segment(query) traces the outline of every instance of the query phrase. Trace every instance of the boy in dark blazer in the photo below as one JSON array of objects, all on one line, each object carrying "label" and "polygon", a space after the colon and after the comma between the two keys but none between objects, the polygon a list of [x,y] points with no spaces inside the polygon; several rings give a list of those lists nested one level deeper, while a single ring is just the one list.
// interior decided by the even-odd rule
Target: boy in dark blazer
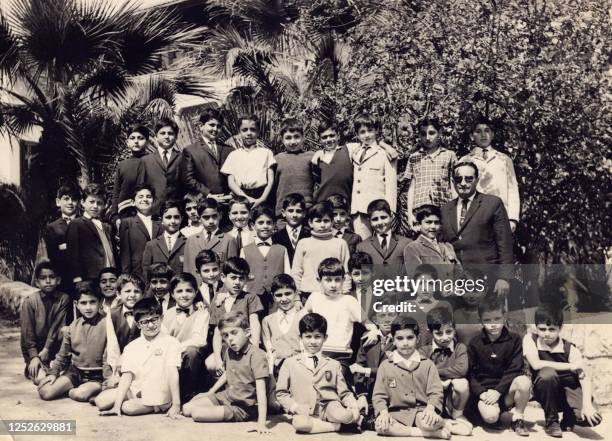
[{"label": "boy in dark blazer", "polygon": [[67,254],[71,277],[74,283],[86,280],[96,280],[102,268],[115,266],[116,258],[116,253],[113,243],[114,232],[111,226],[100,219],[106,204],[104,191],[98,184],[90,184],[84,189],[81,201],[84,211],[84,215],[70,222],[67,232]]},{"label": "boy in dark blazer", "polygon": [[145,183],[137,187],[133,196],[137,214],[122,221],[119,229],[120,245],[121,271],[124,273],[133,273],[143,277],[143,273],[142,262],[144,250],[147,242],[159,236],[163,231],[159,220],[153,218],[151,214],[155,198],[155,194],[153,188]]},{"label": "boy in dark blazer", "polygon": [[296,193],[291,193],[284,199],[281,214],[285,220],[286,226],[273,234],[272,239],[274,244],[283,245],[287,250],[290,264],[292,265],[296,246],[298,241],[311,235],[308,227],[303,223],[306,216],[306,203],[303,195]]},{"label": "boy in dark blazer", "polygon": [[350,222],[349,207],[347,199],[345,197],[338,194],[332,194],[327,200],[332,204],[333,210],[333,230],[334,236],[344,239],[347,243],[351,254],[355,252],[357,245],[362,241],[361,237],[350,229]]},{"label": "boy in dark blazer", "polygon": [[181,197],[179,177],[180,153],[175,145],[179,129],[176,123],[172,119],[162,118],[155,125],[155,134],[154,143],[156,146],[156,151],[142,158],[142,167],[140,167],[138,184],[147,183],[155,190],[157,201],[153,208],[153,212],[158,213],[160,206],[166,199],[175,199]]},{"label": "boy in dark blazer", "polygon": [[182,220],[182,215],[180,209],[180,202],[169,200],[164,203],[161,210],[162,215],[161,222],[163,233],[148,242],[145,246],[143,255],[142,266],[144,274],[148,276],[148,271],[152,264],[163,263],[169,265],[175,274],[179,274],[183,272],[185,244],[187,239],[180,233],[180,228]]},{"label": "boy in dark blazer", "polygon": [[200,124],[200,141],[188,146],[183,150],[180,167],[182,183],[187,191],[202,194],[206,197],[216,198],[230,194],[226,176],[219,172],[225,160],[233,148],[217,141],[217,137],[223,124],[223,117],[217,109],[210,108],[203,111],[199,118]]}]

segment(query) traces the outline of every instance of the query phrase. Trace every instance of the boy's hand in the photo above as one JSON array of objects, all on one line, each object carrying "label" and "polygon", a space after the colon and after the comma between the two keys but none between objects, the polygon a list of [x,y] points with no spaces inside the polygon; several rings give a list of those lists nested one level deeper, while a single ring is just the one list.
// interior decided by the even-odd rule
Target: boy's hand
[{"label": "boy's hand", "polygon": [[223,362],[220,356],[215,356],[215,362],[217,367],[216,369],[216,373],[219,377],[220,376],[224,373],[224,369]]},{"label": "boy's hand", "polygon": [[113,375],[107,379],[105,383],[107,388],[112,389],[110,388],[115,388],[118,384],[120,380],[120,377],[117,375]]},{"label": "boy's hand", "polygon": [[503,279],[498,279],[496,282],[494,289],[495,294],[499,296],[506,296],[509,292],[510,285],[509,285],[508,281],[507,281]]},{"label": "boy's hand", "polygon": [[439,421],[440,417],[435,411],[435,408],[431,405],[427,405],[423,412],[422,411],[423,422],[429,426],[433,426],[434,425]]},{"label": "boy's hand", "polygon": [[375,330],[371,330],[364,334],[363,338],[362,336],[363,344],[365,346],[370,346],[376,344],[378,340],[379,336],[377,331]]},{"label": "boy's hand", "polygon": [[349,407],[350,412],[351,411],[353,418],[353,422],[358,422],[360,417],[360,411],[359,407]]},{"label": "boy's hand", "polygon": [[578,361],[575,361],[571,363],[570,364],[570,370],[575,373],[579,373],[582,369],[583,371],[583,364],[582,360]]},{"label": "boy's hand", "polygon": [[601,414],[592,406],[591,402],[583,404],[582,412],[581,412],[583,419],[587,421],[591,426],[595,426],[601,423],[602,419]]},{"label": "boy's hand", "polygon": [[361,395],[357,400],[357,403],[359,411],[364,410],[364,414],[367,415],[368,411],[368,405],[367,398],[365,395]]},{"label": "boy's hand", "polygon": [[302,310],[304,306],[301,301],[298,295],[298,298],[294,300],[294,307],[297,313],[298,312]]},{"label": "boy's hand", "polygon": [[117,406],[113,406],[113,408],[109,410],[99,412],[99,416],[117,416],[121,417],[122,416],[121,409],[121,405]]},{"label": "boy's hand", "polygon": [[353,363],[353,364],[349,366],[349,368],[352,374],[360,373],[364,373],[365,369],[360,365],[357,363]]},{"label": "boy's hand", "polygon": [[261,435],[262,434],[270,434],[271,432],[267,427],[265,421],[263,422],[258,422],[256,432]]},{"label": "boy's hand", "polygon": [[49,352],[47,348],[43,348],[39,353],[39,355],[40,361],[45,362],[47,362],[49,359]]},{"label": "boy's hand", "polygon": [[381,412],[375,421],[375,426],[376,430],[381,432],[383,433],[388,432],[389,429],[391,424],[392,420],[387,410],[386,409],[382,411]]},{"label": "boy's hand", "polygon": [[39,369],[42,367],[42,363],[40,358],[39,357],[35,357],[30,360],[30,361],[27,368],[30,378],[35,379],[38,374]]},{"label": "boy's hand", "polygon": [[501,394],[497,391],[493,389],[489,389],[481,394],[480,396],[480,400],[482,400],[485,404],[489,405],[493,405],[497,403],[499,399],[500,395]]},{"label": "boy's hand", "polygon": [[49,384],[51,385],[55,382],[57,378],[56,376],[51,374],[52,375],[47,375],[40,383],[38,387],[40,388],[47,384]]},{"label": "boy's hand", "polygon": [[451,379],[447,379],[447,380],[442,381],[443,388],[447,388],[450,384],[451,383]]},{"label": "boy's hand", "polygon": [[166,416],[172,419],[178,419],[180,416],[180,406],[179,404],[175,404],[173,403],[166,414]]}]

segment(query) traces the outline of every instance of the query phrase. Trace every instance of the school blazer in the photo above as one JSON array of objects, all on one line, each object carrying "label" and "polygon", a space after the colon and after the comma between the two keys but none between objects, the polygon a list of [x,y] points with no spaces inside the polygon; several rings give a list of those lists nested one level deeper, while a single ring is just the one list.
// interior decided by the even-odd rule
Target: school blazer
[{"label": "school blazer", "polygon": [[[84,217],[80,217],[70,222],[67,231],[67,253],[70,271],[72,279],[79,277],[83,279],[97,280],[100,270],[105,267],[105,255],[103,246],[97,229],[92,220]],[[115,262],[117,262],[117,255],[113,240],[114,234],[112,228],[109,224],[102,222],[104,232],[111,246]]]},{"label": "school blazer", "polygon": [[111,209],[109,214],[111,219],[116,219],[118,212],[118,204],[129,199],[133,199],[134,195],[134,191],[138,184],[139,175],[142,167],[141,157],[131,157],[118,163],[114,181],[112,201]]},{"label": "school blazer", "polygon": [[167,263],[171,268],[176,276],[184,271],[184,254],[186,239],[182,234],[179,234],[171,250],[168,249],[164,236],[160,233],[158,237],[147,242],[145,246],[142,261],[143,274],[148,275],[148,271],[151,265],[158,263]]},{"label": "school blazer", "polygon": [[351,255],[356,251],[357,246],[362,240],[361,236],[351,231],[345,230],[344,235],[343,233],[342,239],[343,239],[347,242]]},{"label": "school blazer", "polygon": [[455,253],[453,246],[446,242],[438,242],[438,249],[427,239],[420,235],[416,239],[408,244],[404,250],[404,259],[406,270],[406,274],[413,275],[417,267],[422,264],[432,264],[438,271],[438,275],[441,279],[444,276],[450,278],[457,271],[461,270],[461,265]]},{"label": "school blazer", "polygon": [[460,262],[464,265],[471,264],[514,264],[512,234],[506,210],[501,199],[495,196],[476,192],[475,196],[468,209],[463,225],[459,228],[457,220],[458,198],[446,203],[441,209],[442,218],[441,223],[441,229],[444,240],[452,245]]},{"label": "school blazer", "polygon": [[392,233],[390,237],[386,252],[382,250],[377,236],[374,235],[364,240],[357,245],[357,251],[368,253],[372,257],[374,265],[404,265],[404,248],[412,241],[405,237]]},{"label": "school blazer", "polygon": [[370,148],[362,162],[358,156],[361,149],[356,150],[352,158],[354,167],[353,180],[353,188],[351,200],[351,214],[362,213],[367,213],[367,207],[370,202],[377,199],[385,199],[390,205],[392,211],[396,213],[397,199],[397,181],[396,160],[390,161],[388,156],[384,149],[378,145]]},{"label": "school blazer", "polygon": [[229,193],[229,189],[226,176],[221,174],[220,170],[227,157],[234,149],[224,144],[217,143],[217,152],[216,156],[204,142],[197,142],[186,147],[183,151],[181,156],[180,167],[181,180],[186,190],[195,193],[202,193],[205,197],[209,194],[225,194]]},{"label": "school blazer", "polygon": [[219,257],[222,264],[227,258],[239,256],[239,252],[236,240],[228,233],[223,233],[220,229],[212,237],[210,241],[207,240],[207,233],[203,232],[189,237],[186,242],[184,257],[184,271],[190,273],[195,276],[199,283],[201,283],[200,276],[195,265],[195,259],[198,253],[205,249],[214,251]]},{"label": "school blazer", "polygon": [[155,206],[154,212],[158,212],[161,205],[166,199],[177,199],[181,196],[179,176],[180,155],[174,147],[171,151],[167,169],[163,163],[161,157],[157,149],[141,158],[142,165],[139,170],[138,184],[146,183],[152,186],[155,191]]},{"label": "school blazer", "polygon": [[371,397],[379,365],[387,358],[387,352],[393,351],[394,347],[392,339],[388,340],[384,336],[374,344],[366,347],[362,345],[358,349],[355,362],[361,366],[366,367],[371,369],[371,375],[367,377],[363,374],[354,374],[354,382],[356,394],[369,394]]},{"label": "school blazer", "polygon": [[[272,243],[282,245],[287,249],[289,260],[291,266],[293,264],[293,260],[295,253],[295,249],[292,244],[291,240],[287,231],[285,227],[273,234],[272,239]],[[310,231],[305,226],[301,226],[300,233],[298,237],[298,242],[302,239],[310,236]]]},{"label": "school blazer", "polygon": [[142,264],[144,251],[146,243],[162,234],[161,221],[153,219],[152,224],[152,231],[153,237],[150,237],[148,232],[143,222],[138,215],[136,215],[125,219],[121,222],[119,231],[120,243],[120,249],[121,271],[124,273],[134,273],[140,276],[144,275]]},{"label": "school blazer", "polygon": [[43,240],[44,238],[48,258],[57,267],[63,282],[69,283],[69,271],[67,247],[67,237],[68,223],[61,217],[46,225],[43,232]]}]

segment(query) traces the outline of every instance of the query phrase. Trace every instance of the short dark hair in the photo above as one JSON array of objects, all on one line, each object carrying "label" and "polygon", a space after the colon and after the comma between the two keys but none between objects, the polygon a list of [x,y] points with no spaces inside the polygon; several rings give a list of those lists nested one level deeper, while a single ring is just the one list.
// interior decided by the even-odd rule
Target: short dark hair
[{"label": "short dark hair", "polygon": [[117,282],[117,288],[120,293],[123,287],[129,283],[133,284],[140,289],[144,295],[145,285],[141,277],[135,274],[131,273],[123,273],[118,277]]},{"label": "short dark hair", "polygon": [[223,115],[218,109],[214,108],[207,108],[203,109],[198,118],[201,124],[205,124],[209,121],[214,119],[218,121],[219,125],[223,125],[224,121]]},{"label": "short dark hair", "polygon": [[363,126],[380,132],[380,123],[377,119],[370,115],[365,113],[362,113],[354,119],[353,124],[355,132],[357,132]]},{"label": "short dark hair", "polygon": [[220,330],[227,326],[236,326],[246,330],[250,328],[250,323],[248,318],[243,312],[239,311],[231,311],[233,312],[225,313],[219,321],[218,326]]},{"label": "short dark hair", "polygon": [[172,269],[168,264],[164,263],[154,263],[149,267],[148,274],[148,279],[149,281],[154,278],[165,278],[169,280],[173,277],[174,273]]},{"label": "short dark hair", "polygon": [[452,312],[448,307],[436,306],[431,310],[427,313],[426,318],[428,329],[433,332],[435,330],[439,330],[442,326],[447,325],[451,325],[454,329],[455,325],[454,318]]},{"label": "short dark hair", "polygon": [[111,273],[112,274],[116,277],[117,277],[121,274],[119,270],[117,268],[108,266],[110,267],[106,267],[102,268],[98,274],[98,279],[97,277],[98,282],[98,284],[103,274]]},{"label": "short dark hair", "polygon": [[275,214],[274,212],[269,206],[265,205],[260,205],[256,207],[255,207],[251,213],[250,218],[253,223],[260,217],[262,216],[266,216],[270,218],[273,222],[275,219]]},{"label": "short dark hair", "polygon": [[441,216],[441,211],[439,207],[430,204],[426,204],[418,207],[414,211],[414,215],[418,223],[422,222],[426,218],[430,216],[437,216],[440,220]]},{"label": "short dark hair", "polygon": [[416,267],[415,272],[413,277],[416,279],[420,276],[425,275],[429,275],[433,277],[434,279],[438,277],[438,272],[434,266],[430,264],[420,264],[420,265]]},{"label": "short dark hair", "polygon": [[474,169],[475,171],[475,176],[477,179],[479,175],[479,171],[478,168],[473,162],[469,161],[462,161],[460,162],[455,164],[452,169],[453,176],[454,176],[457,169],[461,167],[468,166]]},{"label": "short dark hair", "polygon": [[203,199],[198,203],[198,205],[197,209],[198,215],[202,215],[203,212],[207,209],[212,209],[217,211],[218,213],[219,209],[219,205],[217,201],[217,200],[208,197]]},{"label": "short dark hair", "polygon": [[328,130],[332,130],[337,133],[338,131],[337,122],[334,120],[325,120],[320,123],[317,127],[317,133],[319,136],[324,132]]},{"label": "short dark hair", "polygon": [[196,278],[190,273],[183,272],[174,276],[170,282],[169,290],[172,294],[176,286],[180,283],[189,283],[195,291],[196,295],[198,291],[198,286]]},{"label": "short dark hair", "polygon": [[384,199],[377,199],[370,202],[367,207],[367,213],[369,218],[375,211],[383,211],[390,215],[391,216],[392,215],[392,211],[390,206],[388,202]]},{"label": "short dark hair", "polygon": [[60,200],[62,196],[68,196],[76,200],[80,200],[81,192],[77,184],[71,183],[63,183],[58,189],[56,193],[56,198]]},{"label": "short dark hair", "polygon": [[536,326],[539,324],[543,324],[547,326],[555,326],[562,327],[564,322],[563,313],[560,308],[556,307],[552,305],[546,304],[538,307],[535,313],[534,322]]},{"label": "short dark hair", "polygon": [[149,138],[151,133],[149,129],[144,125],[142,124],[137,123],[129,126],[125,133],[128,138],[130,134],[135,133],[139,133],[144,136],[147,140]]},{"label": "short dark hair", "polygon": [[505,313],[504,301],[501,297],[494,294],[491,294],[486,296],[482,299],[478,305],[478,314],[481,319],[483,314],[487,312],[495,311],[500,310]]},{"label": "short dark hair", "polygon": [[163,308],[160,302],[159,302],[153,297],[145,297],[138,300],[134,306],[133,310],[133,314],[135,322],[139,322],[141,318],[150,315],[156,315],[163,316]]},{"label": "short dark hair", "polygon": [[177,124],[173,119],[169,118],[160,118],[155,122],[154,127],[154,133],[156,134],[164,127],[170,126],[177,135],[179,131],[179,128]]},{"label": "short dark hair", "polygon": [[415,336],[419,336],[420,330],[418,322],[412,317],[398,316],[391,325],[391,330],[390,332],[393,337],[396,333],[401,330],[410,329],[413,331]]},{"label": "short dark hair", "polygon": [[326,200],[332,205],[332,209],[340,209],[348,211],[349,210],[349,206],[347,198],[345,196],[338,194],[331,194]]},{"label": "short dark hair", "polygon": [[149,190],[154,200],[156,196],[155,191],[155,190],[153,186],[147,183],[138,184],[135,188],[132,196],[135,198],[138,192],[142,191],[143,190]]},{"label": "short dark hair", "polygon": [[324,259],[319,265],[317,270],[319,278],[327,277],[344,276],[345,274],[345,270],[343,265],[341,261],[336,258],[330,257]]},{"label": "short dark hair", "polygon": [[327,334],[327,320],[321,315],[317,313],[308,313],[301,318],[298,325],[299,329],[300,337],[305,333],[318,331],[325,335]]},{"label": "short dark hair", "polygon": [[489,126],[490,130],[494,130],[494,125],[491,119],[485,115],[483,114],[478,114],[472,121],[470,127],[470,133],[474,132],[477,126],[481,124]]},{"label": "short dark hair", "polygon": [[179,212],[182,218],[184,215],[182,208],[183,208],[181,203],[177,200],[171,199],[163,202],[160,211],[162,218],[166,211],[176,208]]},{"label": "short dark hair", "polygon": [[234,195],[236,196],[233,196],[228,205],[229,211],[231,211],[231,207],[235,204],[245,205],[247,209],[247,210],[251,211],[252,206],[251,202],[244,196],[238,195]]},{"label": "short dark hair", "polygon": [[183,197],[183,207],[185,207],[187,203],[191,202],[194,203],[198,204],[204,197],[202,193],[196,192],[187,192]]},{"label": "short dark hair", "polygon": [[45,259],[37,263],[35,269],[34,274],[35,272],[35,278],[38,279],[44,269],[53,271],[56,277],[60,277],[57,267],[54,263],[49,260]]},{"label": "short dark hair", "polygon": [[97,184],[93,183],[87,185],[83,190],[81,197],[82,200],[86,200],[90,196],[94,197],[98,197],[102,198],[102,200],[106,201],[106,194],[102,186]]},{"label": "short dark hair", "polygon": [[323,201],[313,205],[308,211],[307,216],[307,220],[310,221],[316,219],[321,219],[326,216],[333,220],[333,211],[332,204],[328,201]]},{"label": "short dark hair", "polygon": [[280,289],[289,289],[295,292],[297,289],[295,281],[291,275],[283,273],[281,274],[277,274],[272,280],[270,292],[273,294]]},{"label": "short dark hair", "polygon": [[244,121],[253,121],[255,122],[257,127],[259,127],[259,121],[258,117],[253,114],[242,114],[238,116],[237,123],[239,129]]},{"label": "short dark hair", "polygon": [[365,252],[359,251],[355,251],[350,257],[348,262],[348,266],[349,272],[353,271],[355,269],[361,269],[365,266],[373,266],[373,259],[371,255]]},{"label": "short dark hair", "polygon": [[302,209],[306,209],[306,203],[305,199],[303,195],[299,193],[290,193],[283,199],[282,208],[285,209],[290,206],[293,205],[300,205]]},{"label": "short dark hair", "polygon": [[440,131],[441,127],[439,120],[436,118],[425,118],[418,123],[417,128],[419,130],[423,127],[432,126],[438,131]]},{"label": "short dark hair", "polygon": [[222,273],[226,276],[230,274],[235,274],[246,277],[250,274],[250,267],[248,263],[245,259],[238,257],[231,257],[226,260],[223,265],[222,269]]},{"label": "short dark hair", "polygon": [[297,132],[303,135],[304,131],[303,124],[295,118],[287,118],[281,122],[281,127],[280,132],[280,136],[283,137],[286,132]]},{"label": "short dark hair", "polygon": [[102,298],[102,294],[98,288],[93,282],[89,280],[84,280],[86,281],[77,282],[75,286],[76,295],[75,298],[78,301],[82,295],[90,295],[94,297],[99,300],[103,299]]},{"label": "short dark hair", "polygon": [[198,272],[200,271],[202,266],[206,264],[213,263],[220,264],[220,259],[218,255],[213,251],[209,249],[204,249],[199,252],[196,256],[195,261],[195,265]]}]

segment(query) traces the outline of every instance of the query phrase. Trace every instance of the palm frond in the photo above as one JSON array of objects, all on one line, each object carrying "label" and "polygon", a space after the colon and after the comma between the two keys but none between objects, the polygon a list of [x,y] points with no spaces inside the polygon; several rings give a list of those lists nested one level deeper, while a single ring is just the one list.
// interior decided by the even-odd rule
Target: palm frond
[{"label": "palm frond", "polygon": [[19,56],[19,49],[18,42],[11,29],[8,20],[0,10],[0,83],[4,82],[8,83],[13,81],[14,78],[16,78],[15,71],[18,67],[20,63]]}]

